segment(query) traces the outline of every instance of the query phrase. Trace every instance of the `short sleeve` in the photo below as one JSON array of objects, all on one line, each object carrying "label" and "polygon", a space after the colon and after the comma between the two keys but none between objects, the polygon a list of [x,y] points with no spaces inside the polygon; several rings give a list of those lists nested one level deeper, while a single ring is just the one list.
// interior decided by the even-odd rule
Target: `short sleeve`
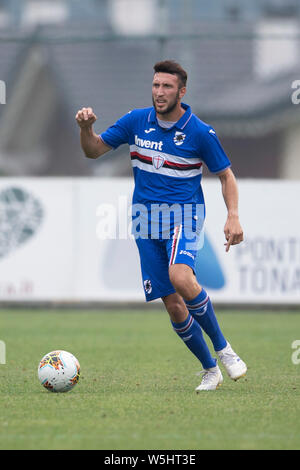
[{"label": "short sleeve", "polygon": [[231,163],[224,150],[218,138],[214,129],[210,127],[204,132],[201,138],[200,145],[200,157],[204,162],[208,168],[212,173],[218,173],[230,167]]},{"label": "short sleeve", "polygon": [[100,134],[100,138],[102,139],[104,143],[111,147],[115,149],[119,147],[122,144],[129,143],[129,140],[131,128],[131,111],[124,116],[119,119],[114,125],[110,126],[107,130]]}]

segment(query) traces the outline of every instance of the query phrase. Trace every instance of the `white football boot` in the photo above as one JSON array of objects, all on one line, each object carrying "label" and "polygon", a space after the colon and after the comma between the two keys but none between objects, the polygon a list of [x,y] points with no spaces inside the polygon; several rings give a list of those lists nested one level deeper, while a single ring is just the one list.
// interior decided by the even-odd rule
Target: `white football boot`
[{"label": "white football boot", "polygon": [[204,374],[200,385],[195,389],[198,394],[200,391],[204,391],[215,390],[221,385],[223,381],[223,377],[220,368],[216,365],[215,367],[207,369],[205,369],[196,375]]},{"label": "white football boot", "polygon": [[228,342],[226,347],[220,351],[216,352],[218,356],[226,371],[231,379],[236,381],[240,378],[245,376],[247,371],[247,366],[233,350]]}]

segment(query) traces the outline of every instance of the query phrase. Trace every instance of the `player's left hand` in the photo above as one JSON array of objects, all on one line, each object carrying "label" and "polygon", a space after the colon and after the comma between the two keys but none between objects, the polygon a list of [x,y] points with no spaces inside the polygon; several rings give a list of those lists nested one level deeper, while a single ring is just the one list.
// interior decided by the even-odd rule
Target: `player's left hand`
[{"label": "player's left hand", "polygon": [[244,239],[243,235],[243,231],[241,226],[239,220],[238,216],[228,216],[224,229],[224,232],[227,243],[223,244],[226,246],[226,252],[228,252],[230,248],[231,245],[235,245],[241,243]]}]

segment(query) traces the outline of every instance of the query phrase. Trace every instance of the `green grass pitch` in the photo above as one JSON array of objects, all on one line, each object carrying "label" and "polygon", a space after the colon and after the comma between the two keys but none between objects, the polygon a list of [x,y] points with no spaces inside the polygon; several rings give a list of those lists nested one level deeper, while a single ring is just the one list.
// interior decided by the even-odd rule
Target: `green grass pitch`
[{"label": "green grass pitch", "polygon": [[[247,378],[232,382],[224,373],[224,384],[216,391],[197,394],[193,391],[201,379],[194,374],[202,367],[173,331],[166,312],[146,309],[142,311],[54,311],[0,310],[0,339],[6,343],[6,365],[0,365],[0,449],[104,449],[108,450],[141,449],[151,450],[250,449],[300,449],[300,366],[292,362],[292,342],[300,338],[300,312],[217,312],[218,318],[226,336],[248,365]],[[64,349],[76,355],[81,365],[81,378],[74,390],[65,394],[53,394],[38,384],[37,367],[42,356],[54,349]]]}]

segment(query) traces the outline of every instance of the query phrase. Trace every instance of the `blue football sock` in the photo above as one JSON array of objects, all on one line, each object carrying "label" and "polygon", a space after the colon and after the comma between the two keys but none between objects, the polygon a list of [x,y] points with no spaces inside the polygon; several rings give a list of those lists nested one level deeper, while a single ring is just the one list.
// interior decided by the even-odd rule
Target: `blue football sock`
[{"label": "blue football sock", "polygon": [[190,314],[194,317],[205,332],[210,338],[213,344],[215,351],[219,351],[226,347],[227,342],[221,330],[216,317],[212,304],[208,295],[203,288],[199,294],[195,299],[191,300],[185,302]]},{"label": "blue football sock", "polygon": [[206,343],[202,333],[201,328],[191,315],[189,314],[187,318],[184,322],[179,323],[175,323],[171,321],[173,328],[178,335],[182,339],[193,354],[198,358],[202,365],[204,369],[212,368],[216,366],[216,359],[213,358]]}]

